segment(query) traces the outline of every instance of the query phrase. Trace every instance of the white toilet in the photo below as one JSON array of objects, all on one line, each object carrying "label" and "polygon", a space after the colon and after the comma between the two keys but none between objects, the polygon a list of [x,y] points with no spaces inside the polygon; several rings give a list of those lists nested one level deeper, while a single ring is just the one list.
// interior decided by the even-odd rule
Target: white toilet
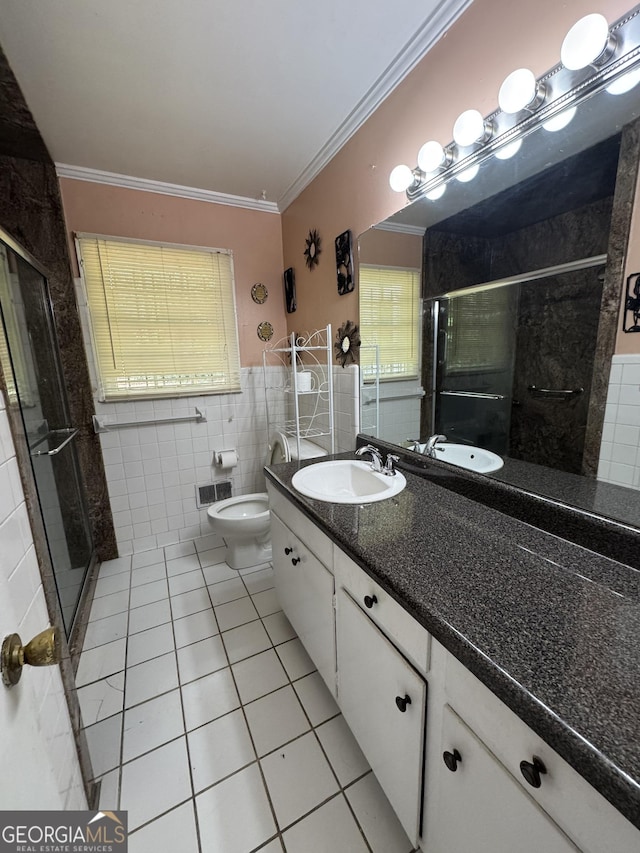
[{"label": "white toilet", "polygon": [[[207,510],[210,523],[214,531],[223,537],[227,548],[225,559],[230,568],[239,570],[270,561],[272,554],[270,538],[270,518],[267,493],[263,492],[234,497],[214,503]],[[296,438],[290,438],[280,432],[274,432],[269,442],[266,464],[275,464],[298,459],[298,447]],[[300,439],[300,459],[308,459],[328,455],[324,449],[305,439]]]}]

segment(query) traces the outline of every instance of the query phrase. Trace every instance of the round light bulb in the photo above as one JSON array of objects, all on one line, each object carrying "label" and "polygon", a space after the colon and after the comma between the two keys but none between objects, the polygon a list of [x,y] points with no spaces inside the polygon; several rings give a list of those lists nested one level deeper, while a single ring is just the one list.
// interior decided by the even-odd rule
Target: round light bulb
[{"label": "round light bulb", "polygon": [[486,131],[484,119],[481,113],[477,110],[467,110],[458,117],[454,125],[453,132],[453,136],[454,140],[458,146],[465,147],[472,145],[484,138]]},{"label": "round light bulb", "polygon": [[625,74],[606,87],[606,91],[611,94],[617,95],[626,93],[636,86],[640,81],[640,69],[636,69]]},{"label": "round light bulb", "polygon": [[541,127],[550,132],[555,132],[563,129],[570,123],[576,114],[577,109],[575,106],[565,110],[556,116],[543,123]]},{"label": "round light bulb", "polygon": [[522,143],[522,139],[519,139],[495,151],[495,156],[497,159],[506,160],[512,157],[520,150]]},{"label": "round light bulb", "polygon": [[538,93],[538,86],[534,73],[528,69],[522,68],[511,73],[503,82],[498,94],[498,102],[501,110],[507,114],[516,114],[529,107],[536,101]]},{"label": "round light bulb", "polygon": [[475,165],[470,167],[456,176],[456,179],[460,182],[466,183],[474,179],[478,173],[479,169],[479,165]]},{"label": "round light bulb", "polygon": [[572,70],[580,70],[594,63],[603,53],[609,43],[610,37],[608,24],[606,18],[597,12],[585,16],[575,23],[566,35],[561,47],[561,61],[565,68]]},{"label": "round light bulb", "polygon": [[436,141],[432,140],[427,142],[419,149],[417,160],[418,166],[423,172],[428,173],[433,172],[445,165],[446,159],[445,151],[442,145]]},{"label": "round light bulb", "polygon": [[414,182],[414,176],[412,170],[407,165],[397,165],[390,174],[389,182],[392,189],[397,192],[401,192],[406,191],[409,186]]},{"label": "round light bulb", "polygon": [[447,184],[443,183],[438,186],[426,194],[426,198],[432,201],[437,200],[443,196],[446,190],[446,185]]}]

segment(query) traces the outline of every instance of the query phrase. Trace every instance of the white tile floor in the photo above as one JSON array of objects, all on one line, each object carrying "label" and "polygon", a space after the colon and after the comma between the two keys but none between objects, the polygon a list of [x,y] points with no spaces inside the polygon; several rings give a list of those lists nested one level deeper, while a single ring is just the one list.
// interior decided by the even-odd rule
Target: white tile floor
[{"label": "white tile floor", "polygon": [[106,562],[101,567],[86,640],[77,675],[78,692],[95,774],[102,781],[100,808],[129,810],[130,853],[251,853],[408,853],[412,849],[330,694],[278,605],[270,565],[235,573],[224,563],[224,552],[210,536],[200,540]]}]

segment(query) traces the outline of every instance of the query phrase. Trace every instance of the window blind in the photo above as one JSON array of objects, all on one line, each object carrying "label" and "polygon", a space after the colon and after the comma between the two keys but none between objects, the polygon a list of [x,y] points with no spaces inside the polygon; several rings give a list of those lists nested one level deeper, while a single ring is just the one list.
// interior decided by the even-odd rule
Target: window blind
[{"label": "window blind", "polygon": [[510,336],[504,332],[512,322],[512,294],[507,286],[458,296],[449,300],[447,304],[446,344],[446,372],[475,372],[488,369],[497,370],[508,367],[511,359],[511,345]]},{"label": "window blind", "polygon": [[[2,308],[2,319],[0,319],[0,362],[2,366],[8,399],[12,403],[17,401],[19,392],[23,405],[32,405],[32,399],[25,360],[23,341],[20,334],[20,328],[11,283],[12,275],[9,271],[6,254],[4,248],[0,246],[0,304]],[[17,283],[13,275],[14,288]]]},{"label": "window blind", "polygon": [[86,289],[95,359],[100,382],[99,397],[104,400],[142,398],[236,391],[240,389],[240,365],[231,252],[135,242],[79,233],[77,240],[80,262]]},{"label": "window blind", "polygon": [[[360,325],[367,344],[377,344],[379,348],[380,379],[396,379],[417,377],[419,373],[420,345],[420,271],[416,269],[367,265],[361,264],[359,269],[360,307]],[[375,375],[375,354],[370,349],[361,351],[361,367],[364,379],[373,379]]]}]

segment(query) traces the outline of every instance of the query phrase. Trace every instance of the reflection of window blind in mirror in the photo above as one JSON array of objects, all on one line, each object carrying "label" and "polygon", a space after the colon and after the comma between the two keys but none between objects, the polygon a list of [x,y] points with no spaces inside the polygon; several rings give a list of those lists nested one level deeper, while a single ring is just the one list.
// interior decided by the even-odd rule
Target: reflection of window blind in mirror
[{"label": "reflection of window blind in mirror", "polygon": [[94,351],[100,380],[100,399],[110,400],[236,391],[240,389],[240,368],[232,260],[230,252],[151,243],[134,243],[118,239],[83,234],[78,236],[79,253],[87,295]]},{"label": "reflection of window blind in mirror", "polygon": [[454,372],[476,372],[490,370],[502,370],[510,367],[511,357],[511,337],[504,332],[512,324],[513,298],[512,288],[503,287],[459,296],[447,301],[446,342],[445,369],[447,374]]},{"label": "reflection of window blind in mirror", "polygon": [[23,405],[31,405],[31,399],[22,343],[12,287],[12,279],[8,266],[5,248],[0,246],[0,304],[2,308],[2,318],[4,325],[4,329],[0,328],[0,364],[2,368],[9,402],[16,402],[18,398],[17,385],[20,389]]},{"label": "reflection of window blind in mirror", "polygon": [[[360,308],[360,326],[363,344],[377,344],[379,348],[380,379],[418,378],[419,372],[420,350],[420,271],[415,269],[377,266],[361,264],[359,268]],[[362,349],[361,354],[361,369],[365,380],[375,378],[375,355],[372,349]]]}]

